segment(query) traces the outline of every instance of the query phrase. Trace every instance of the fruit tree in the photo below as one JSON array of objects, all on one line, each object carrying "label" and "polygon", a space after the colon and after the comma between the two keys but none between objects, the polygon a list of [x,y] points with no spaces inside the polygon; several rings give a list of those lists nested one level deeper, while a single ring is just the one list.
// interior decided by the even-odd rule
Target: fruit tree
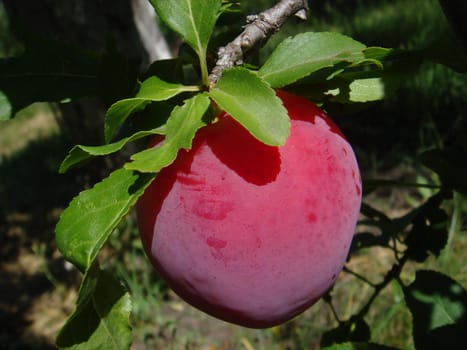
[{"label": "fruit tree", "polygon": [[[463,219],[455,200],[466,194],[467,146],[463,125],[449,143],[414,156],[434,174],[432,183],[402,183],[362,178],[351,138],[345,136],[333,115],[362,110],[395,94],[400,84],[429,62],[463,74],[467,72],[465,24],[458,14],[467,8],[462,1],[440,1],[452,33],[449,40],[434,40],[423,48],[379,47],[331,30],[296,32],[273,46],[264,58],[262,48],[287,22],[310,20],[308,0],[280,0],[268,8],[257,8],[257,14],[244,16],[237,2],[220,0],[148,0],[165,31],[177,44],[176,58],[159,58],[138,71],[110,41],[102,54],[94,54],[30,33],[23,35],[26,50],[16,57],[0,60],[0,119],[11,119],[18,110],[36,101],[63,103],[93,96],[106,105],[102,145],[75,144],[63,161],[58,172],[70,172],[87,161],[131,150],[104,178],[78,194],[64,210],[56,226],[56,244],[66,260],[83,274],[75,309],[57,336],[57,347],[65,349],[127,349],[131,343],[131,295],[114,273],[99,263],[99,254],[124,218],[135,209],[140,235],[148,260],[174,291],[190,304],[219,319],[252,328],[274,327],[295,318],[319,300],[329,305],[336,319],[336,327],[321,335],[321,349],[397,349],[373,342],[372,328],[364,318],[387,285],[398,285],[412,317],[413,345],[416,350],[435,349],[466,343],[467,293],[461,283],[443,273],[426,268],[418,268],[410,282],[400,276],[409,262],[421,263],[448,250],[454,228]],[[375,189],[394,185],[428,189],[432,191],[412,209],[394,218],[361,200]],[[342,269],[371,288],[370,295],[350,317],[341,318],[333,305],[333,288]],[[360,252],[375,246],[389,250],[393,263],[376,284],[345,264]]]}]

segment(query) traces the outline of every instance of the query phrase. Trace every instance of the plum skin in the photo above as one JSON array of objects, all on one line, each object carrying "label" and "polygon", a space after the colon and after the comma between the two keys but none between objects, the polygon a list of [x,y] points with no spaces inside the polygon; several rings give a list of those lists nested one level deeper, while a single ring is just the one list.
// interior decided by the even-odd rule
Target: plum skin
[{"label": "plum skin", "polygon": [[351,146],[333,122],[316,106],[304,98],[281,91],[277,91],[291,119],[291,132],[284,146],[272,147],[259,142],[227,114],[223,113],[214,124],[204,127],[196,134],[191,151],[181,151],[173,164],[162,170],[137,203],[138,226],[146,253],[155,268],[179,296],[192,305],[217,318],[250,328],[265,328],[280,324],[298,315],[318,300],[334,283],[346,260],[355,228],[361,202],[361,181],[357,161]]}]

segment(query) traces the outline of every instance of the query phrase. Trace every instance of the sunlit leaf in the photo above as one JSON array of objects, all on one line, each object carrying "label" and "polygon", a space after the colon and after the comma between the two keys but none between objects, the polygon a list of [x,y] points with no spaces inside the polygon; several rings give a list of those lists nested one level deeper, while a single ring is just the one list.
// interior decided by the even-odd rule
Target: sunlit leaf
[{"label": "sunlit leaf", "polygon": [[132,161],[124,166],[128,169],[137,170],[141,172],[157,172],[161,169],[171,164],[175,159],[180,149],[191,149],[192,141],[198,129],[205,125],[203,119],[210,105],[210,100],[206,94],[199,94],[184,102],[184,106],[178,106],[174,109],[169,118],[166,125],[166,136],[163,144],[157,147],[151,148],[135,154],[131,157]]},{"label": "sunlit leaf", "polygon": [[90,189],[84,191],[74,198],[62,214],[56,228],[56,244],[66,259],[70,261],[83,271],[89,267],[112,232],[127,213],[154,178],[154,174],[141,174],[125,169],[120,169],[115,171],[108,177]]},{"label": "sunlit leaf", "polygon": [[217,83],[215,87],[211,90],[210,95],[222,109],[228,113],[242,125],[255,137],[262,142],[269,145],[276,146],[283,145],[289,135],[290,121],[286,110],[272,88],[254,73],[244,68],[234,68],[225,71]]},{"label": "sunlit leaf", "polygon": [[365,60],[366,58],[363,52],[366,46],[349,37],[337,33],[321,32],[323,33],[306,32],[285,40],[276,48],[268,59],[259,70],[259,75],[273,87],[281,87],[290,84],[315,72],[321,69],[334,66],[340,64],[348,65]]},{"label": "sunlit leaf", "polygon": [[210,36],[219,15],[222,0],[179,0],[175,1],[165,0],[150,0],[156,11],[160,17],[169,27],[180,35],[196,52],[201,57],[205,57],[205,53]]},{"label": "sunlit leaf", "polygon": [[11,118],[12,116],[12,107],[6,95],[1,91],[0,92],[0,121],[7,120]]},{"label": "sunlit leaf", "polygon": [[129,116],[131,114],[144,108],[148,103],[156,101],[163,101],[175,96],[183,92],[196,90],[198,88],[179,84],[169,83],[162,80],[155,76],[149,78],[142,83],[139,91],[135,97],[121,100],[113,104],[106,113],[105,122],[105,139],[108,143],[115,132]]},{"label": "sunlit leaf", "polygon": [[367,102],[379,100],[383,99],[385,96],[385,88],[383,80],[380,78],[370,78],[366,79],[360,79],[354,80],[349,83],[345,84],[345,83],[340,87],[327,91],[327,95],[333,96],[332,101],[345,103],[350,102]]},{"label": "sunlit leaf", "polygon": [[161,135],[165,134],[165,126],[150,130],[138,132],[130,136],[113,143],[100,146],[93,146],[75,145],[60,165],[59,172],[63,173],[78,164],[86,160],[95,156],[102,156],[111,154],[120,150],[128,143],[150,135],[154,135],[156,134]]},{"label": "sunlit leaf", "polygon": [[369,47],[365,49],[364,48],[363,53],[365,58],[371,60],[383,61],[391,57],[391,55],[392,55],[397,52],[396,50],[391,48],[375,47]]}]

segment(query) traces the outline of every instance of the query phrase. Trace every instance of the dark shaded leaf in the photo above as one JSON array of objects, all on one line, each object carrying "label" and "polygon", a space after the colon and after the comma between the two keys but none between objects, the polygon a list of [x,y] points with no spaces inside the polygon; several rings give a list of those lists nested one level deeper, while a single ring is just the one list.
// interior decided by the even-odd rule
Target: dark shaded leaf
[{"label": "dark shaded leaf", "polygon": [[355,342],[349,343],[351,342],[345,342],[347,343],[336,344],[323,348],[320,349],[323,350],[398,350],[397,348],[391,347],[386,346],[373,343]]},{"label": "dark shaded leaf", "polygon": [[41,101],[48,102],[57,102],[76,99],[87,96],[99,96],[99,77],[100,55],[47,39],[37,37],[25,36],[26,51],[19,57],[0,60],[0,88],[9,100],[12,108],[12,114],[33,103]]},{"label": "dark shaded leaf", "polygon": [[110,272],[100,270],[97,266],[92,266],[83,278],[75,310],[57,336],[56,343],[59,349],[93,349],[118,350],[129,349],[132,337],[129,322],[131,307],[130,297],[123,285],[116,280]]},{"label": "dark shaded leaf", "polygon": [[181,83],[184,81],[183,64],[184,64],[183,60],[178,57],[178,58],[158,60],[153,62],[146,71],[144,75],[144,80],[152,76],[157,76],[161,79],[168,82],[173,83]]},{"label": "dark shaded leaf", "polygon": [[[418,350],[427,350],[445,348],[456,348],[457,345],[465,344],[467,324],[467,291],[457,282],[449,277],[438,272],[427,270],[417,271],[415,281],[409,286],[404,288],[404,294],[407,305],[412,314],[413,320],[413,333],[415,345]],[[455,344],[455,347],[450,347],[446,344]]]},{"label": "dark shaded leaf", "polygon": [[405,240],[407,247],[407,254],[409,258],[418,262],[424,262],[430,253],[438,256],[441,251],[447,243],[448,235],[448,218],[446,213],[440,206],[443,198],[439,195],[435,195],[428,200],[420,209],[421,209],[416,215],[413,220],[413,225]]},{"label": "dark shaded leaf", "polygon": [[139,69],[141,63],[139,59],[132,59],[123,54],[117,49],[113,40],[109,39],[107,42],[107,46],[102,55],[101,62],[99,66],[99,92],[107,106],[108,106],[117,101],[134,95],[137,84]]},{"label": "dark shaded leaf", "polygon": [[450,24],[453,29],[457,35],[464,50],[467,54],[467,25],[465,19],[465,13],[467,13],[467,3],[463,0],[439,0],[444,13]]},{"label": "dark shaded leaf", "polygon": [[371,336],[371,332],[369,327],[363,318],[351,318],[350,320],[340,323],[338,327],[329,331],[325,332],[322,336],[321,341],[321,347],[325,347],[334,344],[348,342],[365,342],[369,341]]},{"label": "dark shaded leaf", "polygon": [[435,149],[424,152],[421,156],[421,160],[423,164],[438,174],[442,183],[446,186],[456,191],[467,194],[467,162],[465,161],[467,158],[467,141],[465,140],[454,146],[447,147],[443,149]]},{"label": "dark shaded leaf", "polygon": [[391,239],[395,238],[401,235],[408,226],[413,222],[414,218],[418,215],[420,208],[416,208],[404,215],[398,218],[391,219],[382,212],[379,211],[365,203],[362,203],[361,212],[369,220],[363,220],[359,222],[359,224],[378,228],[380,232],[378,234],[362,232],[355,235],[352,241],[351,252],[354,252],[366,247],[379,246],[387,247]]}]

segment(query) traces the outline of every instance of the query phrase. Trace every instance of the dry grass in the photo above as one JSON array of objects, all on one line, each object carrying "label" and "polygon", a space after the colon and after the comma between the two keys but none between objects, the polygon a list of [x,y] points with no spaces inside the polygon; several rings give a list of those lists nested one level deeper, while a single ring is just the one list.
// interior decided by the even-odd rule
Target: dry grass
[{"label": "dry grass", "polygon": [[0,159],[17,151],[24,148],[29,142],[50,136],[59,132],[59,128],[52,111],[48,104],[41,103],[37,103],[18,113],[18,114],[15,118],[0,124]]}]

